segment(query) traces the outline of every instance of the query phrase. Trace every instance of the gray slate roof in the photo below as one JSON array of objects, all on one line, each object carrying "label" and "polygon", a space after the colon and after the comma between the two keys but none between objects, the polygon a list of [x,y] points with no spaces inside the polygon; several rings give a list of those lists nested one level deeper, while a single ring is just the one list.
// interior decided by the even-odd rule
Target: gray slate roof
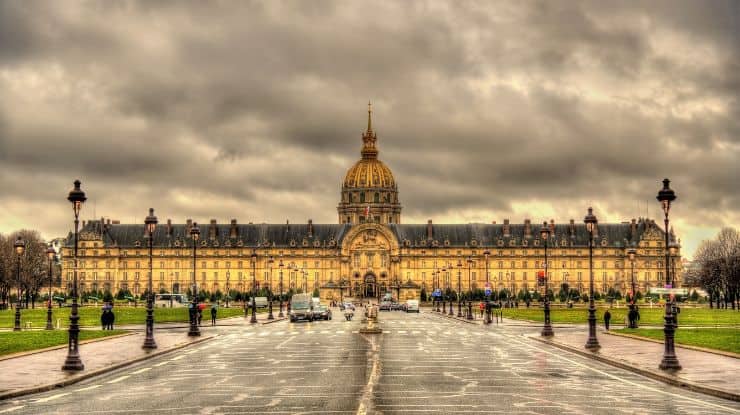
[{"label": "gray slate roof", "polygon": [[[294,248],[332,247],[339,246],[352,225],[344,224],[311,224],[313,231],[309,236],[309,225],[305,223],[297,224],[259,224],[233,225],[227,224],[207,224],[199,225],[201,232],[200,240],[210,247],[261,247],[268,246]],[[510,235],[504,238],[504,224],[432,224],[433,240],[427,240],[427,224],[388,224],[389,228],[401,244],[412,247],[433,246],[432,241],[436,239],[438,247],[471,247],[476,240],[476,246],[494,248],[499,247],[499,240],[503,241],[503,247],[509,247],[513,238],[515,246],[521,247],[525,238],[525,224],[509,224]],[[144,224],[103,224],[100,220],[88,221],[80,232],[100,233],[106,246],[135,247],[137,242],[143,247],[147,246]],[[637,242],[648,227],[655,227],[654,221],[642,219],[638,222],[634,238],[629,223],[598,224],[597,245],[606,236],[607,246],[620,247]],[[154,246],[174,247],[177,241],[182,246],[190,246],[189,227],[185,224],[172,224],[170,233],[166,224],[158,224],[154,236]],[[570,224],[555,224],[554,239],[550,241],[559,245],[564,238],[571,246],[587,246],[588,234],[584,224],[575,224],[573,235]],[[526,238],[530,247],[539,235],[541,224],[531,224],[531,237]],[[73,238],[70,233],[65,243],[72,246]],[[232,225],[238,234],[233,239],[231,233]],[[656,228],[662,235],[662,229]]]}]

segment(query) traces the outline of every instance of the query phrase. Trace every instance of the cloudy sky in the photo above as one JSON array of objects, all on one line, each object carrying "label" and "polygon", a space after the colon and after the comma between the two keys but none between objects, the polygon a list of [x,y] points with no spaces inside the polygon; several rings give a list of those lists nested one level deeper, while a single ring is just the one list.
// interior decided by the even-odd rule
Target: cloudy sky
[{"label": "cloudy sky", "polygon": [[601,222],[616,222],[647,215],[656,219],[659,207],[654,198],[665,176],[679,196],[671,215],[687,253],[723,226],[736,226],[740,220],[740,168],[740,3],[732,1],[565,2],[386,1],[194,2],[96,2],[8,0],[0,3],[0,232],[33,227],[48,237],[62,236],[71,228],[72,211],[65,197],[77,177],[89,197],[82,216],[142,222],[150,206],[160,218],[255,222],[336,222],[341,179],[359,155],[368,99],[372,100],[381,158],[393,170],[400,190],[404,222],[484,222],[582,218],[591,204]]}]

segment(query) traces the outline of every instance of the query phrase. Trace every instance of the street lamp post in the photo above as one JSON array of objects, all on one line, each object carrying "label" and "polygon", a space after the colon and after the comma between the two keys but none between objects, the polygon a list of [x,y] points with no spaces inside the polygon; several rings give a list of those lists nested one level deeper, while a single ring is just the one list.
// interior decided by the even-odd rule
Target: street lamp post
[{"label": "street lamp post", "polygon": [[473,320],[474,318],[472,311],[472,284],[471,269],[473,261],[471,257],[467,257],[468,273],[468,307],[467,320]]},{"label": "street lamp post", "polygon": [[545,289],[544,308],[544,324],[541,332],[541,336],[546,337],[552,337],[554,334],[551,323],[550,314],[550,306],[548,288],[548,255],[547,257],[548,249],[548,244],[550,236],[550,229],[548,226],[547,222],[544,222],[540,232],[542,240],[544,241],[544,285]]},{"label": "street lamp post", "polygon": [[486,271],[486,301],[485,310],[486,308],[485,319],[485,324],[492,324],[491,308],[490,303],[490,290],[491,290],[490,286],[489,265],[490,250],[485,250],[484,252]]},{"label": "street lamp post", "polygon": [[145,349],[156,349],[157,347],[153,334],[153,326],[154,322],[153,311],[153,302],[154,298],[153,291],[153,238],[157,223],[158,223],[157,218],[154,214],[154,208],[149,208],[149,214],[145,219],[145,225],[148,238],[149,256],[149,269],[148,288],[147,305],[146,328],[146,334],[144,343],[142,347]]},{"label": "street lamp post", "polygon": [[74,235],[74,264],[73,275],[72,298],[72,308],[70,314],[70,323],[68,331],[68,352],[61,370],[68,371],[80,371],[84,369],[84,365],[81,360],[79,353],[79,320],[77,294],[78,247],[79,215],[82,204],[86,201],[86,194],[80,189],[81,182],[75,179],[74,188],[70,191],[67,199],[73,204],[75,230]]},{"label": "street lamp post", "polygon": [[461,260],[458,260],[457,266],[458,270],[458,281],[457,288],[458,288],[457,292],[457,296],[458,310],[457,317],[462,317],[461,293],[461,270],[463,265]]},{"label": "street lamp post", "polygon": [[594,291],[593,287],[594,283],[593,270],[593,237],[598,221],[596,217],[593,213],[593,209],[589,206],[588,213],[584,219],[589,237],[589,278],[590,282],[589,291],[589,303],[588,316],[589,336],[584,348],[595,351],[600,350],[600,345],[596,336],[596,322],[594,296]]},{"label": "street lamp post", "polygon": [[252,286],[251,301],[252,315],[250,320],[250,324],[254,324],[257,323],[256,312],[256,303],[255,299],[256,293],[256,267],[257,257],[256,250],[253,250],[251,255],[252,269]]},{"label": "street lamp post", "polygon": [[[447,286],[451,291],[452,284],[451,277],[450,273],[452,272],[452,265],[448,263],[448,265],[446,269],[448,272],[446,277],[447,281]],[[450,316],[454,316],[453,307],[453,299],[451,295],[450,295],[448,299],[449,301],[449,310],[448,315]]]},{"label": "street lamp post", "polygon": [[273,269],[274,259],[271,255],[268,260],[269,274],[270,281],[269,290],[268,316],[267,319],[270,320],[274,320],[273,307],[272,280],[273,274],[272,276]]},{"label": "street lamp post", "polygon": [[198,308],[197,297],[196,267],[197,255],[197,245],[200,235],[200,230],[196,222],[195,222],[190,230],[191,239],[193,246],[193,263],[192,286],[192,293],[193,297],[191,301],[189,330],[187,334],[189,336],[200,336],[201,334],[197,322],[197,306]]},{"label": "street lamp post", "polygon": [[[630,303],[629,305],[630,315],[634,314],[635,307],[636,285],[634,275],[634,271],[636,255],[637,250],[633,247],[630,247],[627,252],[629,260],[631,264],[631,286],[632,292],[630,296]],[[637,320],[634,318],[630,318],[628,328],[635,329],[637,328]]]},{"label": "street lamp post", "polygon": [[56,254],[51,244],[50,243],[46,251],[46,252],[49,263],[49,291],[47,305],[47,313],[46,330],[53,330],[52,317],[52,295],[53,273],[53,262]]},{"label": "street lamp post", "polygon": [[21,279],[20,275],[21,259],[25,251],[25,241],[19,235],[14,243],[14,247],[17,255],[17,299],[16,305],[15,316],[14,331],[21,331],[21,314],[20,310],[22,305],[21,300]]},{"label": "street lamp post", "polygon": [[[675,353],[674,339],[675,333],[675,323],[673,313],[674,299],[669,296],[670,300],[666,301],[664,320],[664,353],[659,368],[663,370],[680,370],[681,366]],[[669,258],[669,212],[671,204],[676,198],[675,192],[669,186],[670,180],[666,178],[663,181],[663,187],[659,192],[656,198],[661,204],[664,212],[665,252],[665,273],[667,279],[669,275]],[[671,288],[673,287],[671,280]]]},{"label": "street lamp post", "polygon": [[278,317],[281,318],[285,317],[284,316],[283,309],[283,270],[284,264],[282,258],[281,258],[278,265],[279,267],[279,288],[280,292],[279,303],[279,313]]}]

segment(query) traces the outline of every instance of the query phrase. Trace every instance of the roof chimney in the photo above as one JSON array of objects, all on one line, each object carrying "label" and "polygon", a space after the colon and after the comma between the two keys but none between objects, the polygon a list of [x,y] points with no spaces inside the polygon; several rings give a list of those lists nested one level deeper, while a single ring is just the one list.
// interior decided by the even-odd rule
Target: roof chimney
[{"label": "roof chimney", "polygon": [[509,237],[511,236],[511,232],[510,228],[509,219],[504,219],[503,230],[503,236],[505,237]]},{"label": "roof chimney", "polygon": [[173,232],[172,224],[171,219],[168,218],[167,221],[166,230],[167,228],[167,234],[168,236],[172,236]]},{"label": "roof chimney", "polygon": [[231,219],[230,230],[229,238],[234,239],[238,237],[238,233],[237,220],[235,219]]},{"label": "roof chimney", "polygon": [[427,240],[432,240],[433,238],[433,224],[432,219],[429,219],[427,223]]},{"label": "roof chimney", "polygon": [[208,230],[209,234],[209,239],[213,240],[216,239],[217,235],[217,223],[216,219],[211,219],[210,221],[210,225]]},{"label": "roof chimney", "polygon": [[309,219],[308,222],[308,236],[309,238],[313,237],[313,226],[312,219]]},{"label": "roof chimney", "polygon": [[634,241],[637,239],[637,226],[636,219],[634,218],[631,219],[630,228],[630,238],[633,242]]},{"label": "roof chimney", "polygon": [[574,219],[570,219],[569,226],[569,233],[571,238],[575,237],[575,226]]},{"label": "roof chimney", "polygon": [[525,238],[529,238],[532,236],[531,231],[531,220],[529,219],[525,219],[524,222],[524,236]]}]

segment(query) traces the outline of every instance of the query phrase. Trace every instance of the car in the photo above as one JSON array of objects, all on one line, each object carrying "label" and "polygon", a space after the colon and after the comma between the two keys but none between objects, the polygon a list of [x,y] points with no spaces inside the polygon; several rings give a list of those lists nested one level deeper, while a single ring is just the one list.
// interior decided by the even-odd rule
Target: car
[{"label": "car", "polygon": [[290,317],[290,322],[295,322],[299,320],[304,320],[313,321],[314,317],[312,303],[310,295],[306,294],[296,294],[292,296],[291,301],[289,317]]},{"label": "car", "polygon": [[403,309],[402,305],[396,302],[391,302],[390,306],[390,310],[401,310]]},{"label": "car", "polygon": [[340,309],[343,310],[350,310],[354,311],[355,309],[355,305],[349,302],[344,302],[346,303],[340,303]]},{"label": "car", "polygon": [[419,313],[419,301],[417,300],[407,300],[405,304],[405,310],[407,313],[410,312],[414,312]]},{"label": "car", "polygon": [[314,307],[313,314],[313,318],[316,320],[331,320],[332,318],[332,313],[331,309],[324,305],[318,305]]},{"label": "car", "polygon": [[392,306],[392,303],[389,301],[382,301],[379,305],[378,310],[381,311],[390,311]]}]

